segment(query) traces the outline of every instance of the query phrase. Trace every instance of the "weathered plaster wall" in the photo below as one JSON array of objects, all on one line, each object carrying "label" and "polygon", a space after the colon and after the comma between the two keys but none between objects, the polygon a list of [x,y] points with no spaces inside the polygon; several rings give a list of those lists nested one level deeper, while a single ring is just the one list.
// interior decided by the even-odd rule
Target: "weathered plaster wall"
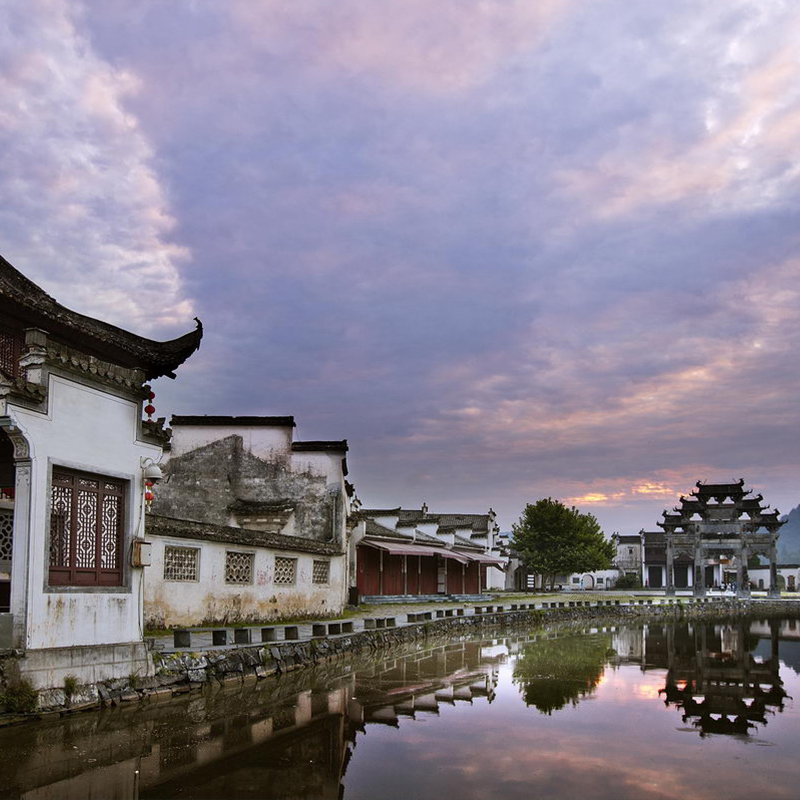
[{"label": "weathered plaster wall", "polygon": [[[245,449],[261,458],[269,459],[276,453],[289,454],[294,430],[291,426],[243,426],[237,425],[234,430],[243,440]],[[172,456],[180,456],[191,451],[230,436],[232,431],[231,426],[175,425],[171,448]]]},{"label": "weathered plaster wall", "polygon": [[[144,456],[158,460],[161,447],[136,440],[140,432],[141,404],[84,385],[59,376],[50,375],[47,414],[9,404],[9,413],[30,442],[31,456],[30,543],[26,532],[19,529],[19,510],[15,508],[15,520],[12,574],[12,609],[16,615],[28,616],[26,636],[15,646],[29,648],[48,648],[141,641],[140,572],[130,568],[128,557],[130,539],[142,526],[141,508],[142,484],[140,459]],[[125,565],[125,586],[100,589],[61,587],[50,589],[47,584],[50,492],[50,477],[54,465],[127,479],[125,539],[123,558]]]},{"label": "weathered plaster wall", "polygon": [[155,513],[169,517],[224,525],[236,523],[227,509],[236,499],[262,502],[289,500],[295,502],[294,535],[321,541],[342,540],[345,508],[340,457],[338,461],[338,476],[331,471],[335,465],[331,459],[296,458],[298,454],[274,452],[266,459],[249,451],[241,434],[230,434],[229,427],[225,437],[188,451],[182,445],[177,456],[174,450],[165,470],[165,479],[157,488],[153,509]]},{"label": "weathered plaster wall", "polygon": [[[150,536],[153,546],[153,560],[145,575],[145,626],[152,628],[201,625],[214,623],[225,624],[242,623],[297,616],[324,616],[341,613],[346,599],[346,556],[326,556],[300,552],[276,551],[260,547],[251,547],[156,536]],[[164,548],[168,545],[200,548],[198,581],[164,581]],[[253,584],[225,584],[225,554],[227,550],[254,553]],[[274,584],[275,556],[297,558],[297,581],[291,586]],[[329,584],[312,584],[313,560],[327,560],[330,564]]]}]

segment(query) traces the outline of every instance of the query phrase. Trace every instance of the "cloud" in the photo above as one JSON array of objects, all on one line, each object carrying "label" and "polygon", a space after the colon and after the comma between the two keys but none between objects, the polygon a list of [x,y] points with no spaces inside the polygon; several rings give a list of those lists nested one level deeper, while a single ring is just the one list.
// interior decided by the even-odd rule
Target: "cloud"
[{"label": "cloud", "polygon": [[9,258],[63,299],[148,326],[185,317],[187,295],[206,324],[204,347],[159,394],[159,409],[185,413],[295,413],[304,438],[350,438],[350,472],[368,505],[427,502],[446,509],[496,507],[506,528],[527,502],[549,494],[587,503],[609,528],[650,526],[661,510],[699,478],[746,476],[774,504],[795,505],[800,452],[794,399],[798,390],[798,191],[794,145],[798,110],[796,39],[800,14],[785,2],[632,4],[625,1],[479,4],[403,2],[133,3],[111,0],[83,9],[54,3],[13,24],[1,131],[9,145],[0,178],[11,202],[0,213]]},{"label": "cloud", "polygon": [[0,182],[4,188],[0,222],[3,233],[2,252],[9,260],[67,305],[144,333],[187,326],[193,312],[180,285],[179,267],[189,256],[188,249],[169,240],[173,224],[167,194],[154,167],[155,155],[136,118],[125,109],[126,99],[142,89],[134,71],[116,69],[97,56],[80,30],[81,8],[60,0],[36,0],[10,4],[0,25],[0,92],[4,99],[0,115]]}]

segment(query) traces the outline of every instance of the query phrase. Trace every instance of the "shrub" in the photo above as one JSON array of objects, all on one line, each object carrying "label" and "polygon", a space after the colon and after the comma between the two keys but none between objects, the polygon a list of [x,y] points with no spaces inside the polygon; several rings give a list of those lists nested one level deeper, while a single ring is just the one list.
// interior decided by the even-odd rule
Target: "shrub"
[{"label": "shrub", "polygon": [[0,697],[0,701],[6,706],[8,710],[14,713],[31,713],[36,712],[38,696],[38,692],[27,678],[22,678],[9,683]]},{"label": "shrub", "polygon": [[619,589],[636,589],[641,588],[642,584],[638,575],[628,574],[624,574],[619,577],[614,585],[614,588]]},{"label": "shrub", "polygon": [[66,700],[69,701],[76,693],[78,686],[78,681],[76,676],[71,674],[64,677],[64,692]]}]

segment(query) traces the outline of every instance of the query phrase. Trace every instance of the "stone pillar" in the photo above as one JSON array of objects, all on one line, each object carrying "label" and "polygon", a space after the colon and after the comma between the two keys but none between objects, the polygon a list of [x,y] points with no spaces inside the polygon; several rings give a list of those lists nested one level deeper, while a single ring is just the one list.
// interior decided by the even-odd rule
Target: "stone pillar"
[{"label": "stone pillar", "polygon": [[702,597],[705,595],[703,570],[702,561],[702,550],[700,547],[696,547],[694,555],[694,568],[693,593],[695,597]]},{"label": "stone pillar", "polygon": [[739,564],[737,568],[737,595],[740,597],[750,597],[749,573],[747,564],[749,557],[749,550],[746,542],[743,542],[739,554]]},{"label": "stone pillar", "polygon": [[778,582],[777,559],[776,546],[773,544],[770,549],[769,553],[770,569],[770,578],[769,597],[780,597],[780,592]]},{"label": "stone pillar", "polygon": [[666,595],[675,595],[674,572],[674,552],[672,536],[668,534],[666,538]]}]

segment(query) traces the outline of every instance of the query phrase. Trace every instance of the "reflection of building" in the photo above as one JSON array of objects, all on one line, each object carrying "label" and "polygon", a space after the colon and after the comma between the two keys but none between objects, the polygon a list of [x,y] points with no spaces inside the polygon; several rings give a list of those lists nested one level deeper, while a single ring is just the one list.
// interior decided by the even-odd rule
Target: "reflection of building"
[{"label": "reflection of building", "polygon": [[779,639],[778,621],[770,621],[768,627],[771,646],[769,658],[760,660],[751,652],[756,639],[747,620],[730,624],[675,626],[650,625],[644,640],[644,659],[646,668],[667,668],[664,693],[665,701],[683,710],[684,720],[689,720],[703,733],[747,734],[757,723],[766,724],[766,712],[773,708],[781,709],[786,695],[779,673],[778,643]]},{"label": "reflection of building", "polygon": [[643,581],[648,588],[666,588],[669,594],[677,588],[693,587],[696,594],[702,594],[705,589],[725,584],[735,585],[741,593],[749,593],[748,560],[752,555],[765,555],[770,561],[770,594],[778,594],[776,550],[779,529],[783,523],[778,518],[778,511],[767,511],[768,506],[762,505],[762,495],[750,497],[751,492],[744,489],[744,480],[731,484],[705,484],[698,482],[690,497],[680,497],[680,507],[675,507],[674,513],[663,511],[663,521],[658,523],[664,532],[644,532]]},{"label": "reflection of building", "polygon": [[0,731],[4,759],[0,763],[0,785],[22,798],[116,797],[120,800],[181,795],[218,797],[341,798],[342,782],[358,735],[371,725],[401,725],[403,719],[438,713],[442,707],[492,701],[497,683],[497,666],[507,658],[507,648],[494,640],[474,640],[424,648],[400,658],[327,665],[238,689],[188,695],[171,703],[152,703],[132,713],[73,714],[47,726],[25,726],[13,732]]}]

